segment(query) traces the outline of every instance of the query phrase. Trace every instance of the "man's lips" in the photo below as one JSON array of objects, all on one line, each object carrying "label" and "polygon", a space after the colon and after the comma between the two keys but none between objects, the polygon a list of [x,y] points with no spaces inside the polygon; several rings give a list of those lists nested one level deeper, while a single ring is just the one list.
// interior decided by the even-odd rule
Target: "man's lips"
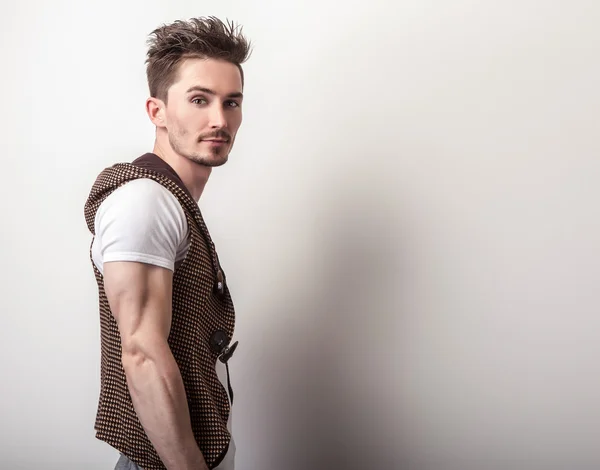
[{"label": "man's lips", "polygon": [[215,144],[224,144],[229,142],[229,139],[223,138],[207,138],[205,139],[201,139],[202,142],[207,142]]}]

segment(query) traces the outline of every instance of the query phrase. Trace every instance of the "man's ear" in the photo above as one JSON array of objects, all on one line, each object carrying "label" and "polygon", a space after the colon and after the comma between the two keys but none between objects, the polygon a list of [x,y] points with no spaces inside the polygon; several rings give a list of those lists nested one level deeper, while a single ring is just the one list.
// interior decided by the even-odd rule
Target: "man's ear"
[{"label": "man's ear", "polygon": [[152,123],[157,127],[165,127],[166,123],[165,114],[165,106],[163,101],[157,98],[151,97],[146,100],[146,110],[149,117]]}]

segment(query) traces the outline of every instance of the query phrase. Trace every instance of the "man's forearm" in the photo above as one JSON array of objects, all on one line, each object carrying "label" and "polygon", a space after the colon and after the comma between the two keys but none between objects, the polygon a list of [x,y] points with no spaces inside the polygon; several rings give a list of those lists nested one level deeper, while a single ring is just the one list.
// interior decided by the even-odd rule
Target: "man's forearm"
[{"label": "man's forearm", "polygon": [[167,344],[165,343],[153,348],[152,354],[123,355],[123,362],[130,392],[135,410],[145,431],[167,469],[186,470],[207,470],[208,468],[193,435],[184,384],[176,362]]}]

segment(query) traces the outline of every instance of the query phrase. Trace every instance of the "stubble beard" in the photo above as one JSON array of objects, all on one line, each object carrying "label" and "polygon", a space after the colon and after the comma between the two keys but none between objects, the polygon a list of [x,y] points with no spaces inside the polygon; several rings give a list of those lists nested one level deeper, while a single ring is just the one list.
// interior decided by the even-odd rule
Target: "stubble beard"
[{"label": "stubble beard", "polygon": [[[224,165],[228,161],[229,153],[231,146],[231,142],[222,148],[218,147],[203,152],[199,151],[194,151],[190,149],[186,149],[179,139],[173,134],[169,133],[169,141],[172,148],[176,153],[200,165],[208,167],[216,167]],[[198,141],[195,145],[199,145]]]}]

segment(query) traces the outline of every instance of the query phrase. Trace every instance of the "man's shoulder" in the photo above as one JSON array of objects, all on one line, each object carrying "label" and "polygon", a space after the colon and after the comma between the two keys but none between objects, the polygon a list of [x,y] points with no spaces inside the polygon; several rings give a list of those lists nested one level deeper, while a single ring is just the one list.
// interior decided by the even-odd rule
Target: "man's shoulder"
[{"label": "man's shoulder", "polygon": [[179,213],[183,212],[177,199],[166,187],[154,179],[142,177],[130,180],[124,183],[117,188],[104,200],[100,206],[100,210],[108,206],[127,207],[141,211],[149,211],[153,210],[159,212],[167,211],[171,213],[175,212]]},{"label": "man's shoulder", "polygon": [[109,227],[114,231],[121,233],[131,233],[131,237],[137,234],[144,234],[145,237],[160,233],[164,236],[168,236],[178,241],[187,231],[187,221],[185,213],[179,202],[173,194],[158,182],[147,178],[138,178],[124,184],[111,193],[99,206],[95,216],[94,227],[99,231],[105,230]]},{"label": "man's shoulder", "polygon": [[95,223],[97,216],[108,211],[114,214],[132,213],[136,211],[156,211],[161,213],[161,217],[174,218],[178,220],[185,216],[182,206],[173,192],[169,189],[170,185],[168,179],[145,168],[137,166],[134,162],[117,162],[105,168],[98,174],[86,201],[84,211],[87,225],[91,232],[95,234]]}]

